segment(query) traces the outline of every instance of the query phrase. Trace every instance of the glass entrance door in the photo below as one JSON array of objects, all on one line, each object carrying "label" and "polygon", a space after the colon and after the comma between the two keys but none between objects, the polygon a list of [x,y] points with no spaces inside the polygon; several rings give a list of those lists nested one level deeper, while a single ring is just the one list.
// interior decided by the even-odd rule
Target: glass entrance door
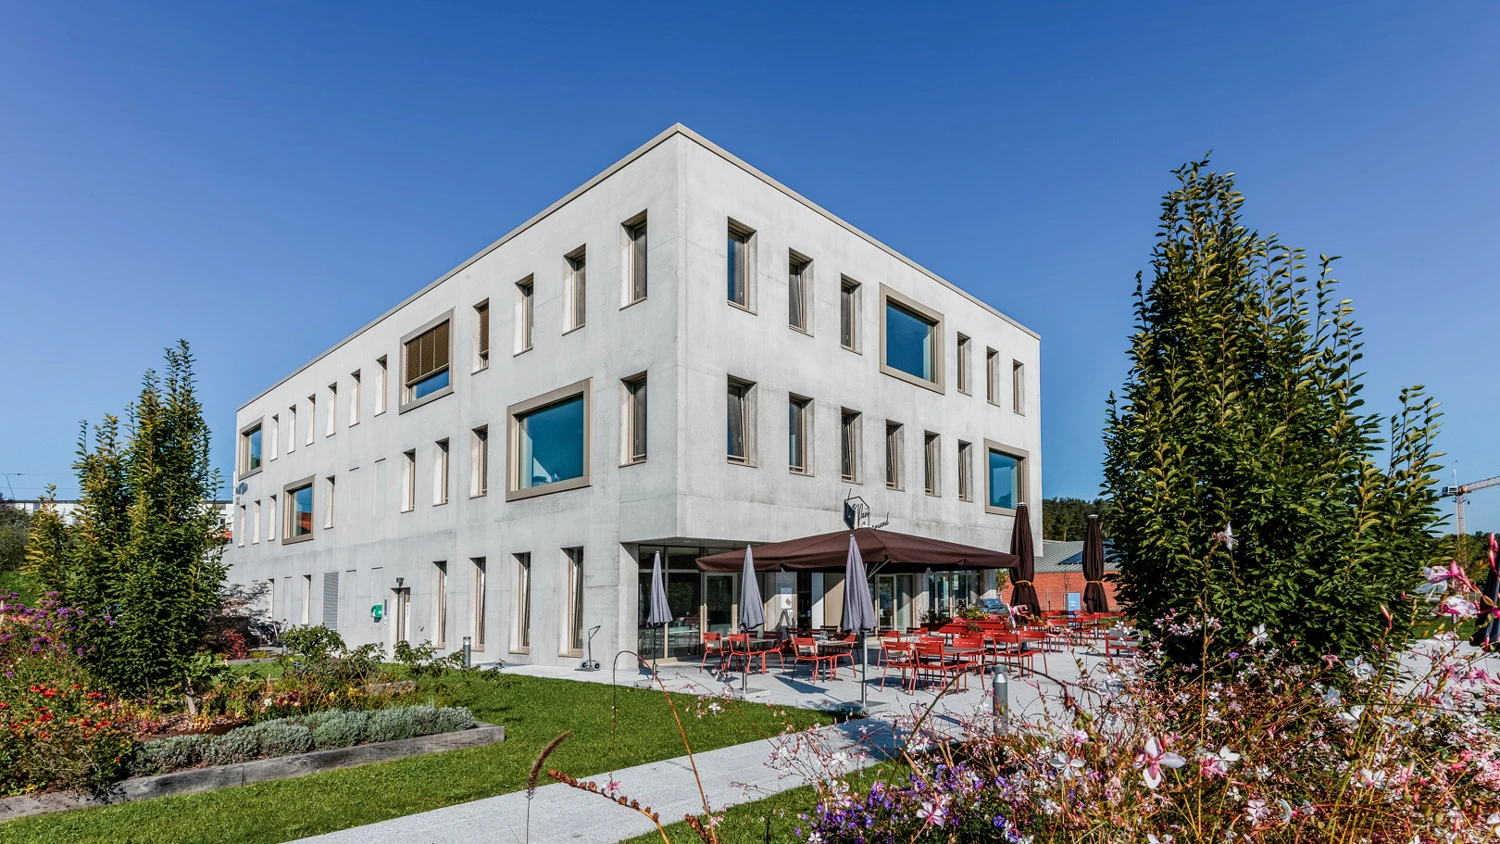
[{"label": "glass entrance door", "polygon": [[875,578],[875,597],[877,624],[881,630],[903,630],[911,626],[910,611],[911,598],[910,577],[906,575],[880,575]]},{"label": "glass entrance door", "polygon": [[705,583],[704,593],[705,609],[705,632],[716,633],[733,633],[733,609],[735,598],[734,582],[736,576],[721,574],[703,575]]}]

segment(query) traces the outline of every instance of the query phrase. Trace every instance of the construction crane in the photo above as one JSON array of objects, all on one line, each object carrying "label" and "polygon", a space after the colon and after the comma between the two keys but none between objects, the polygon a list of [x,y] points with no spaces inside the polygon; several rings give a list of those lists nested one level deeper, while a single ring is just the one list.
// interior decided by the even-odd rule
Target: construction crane
[{"label": "construction crane", "polygon": [[1458,537],[1466,536],[1465,525],[1465,504],[1467,496],[1476,491],[1492,487],[1500,486],[1500,476],[1475,482],[1446,486],[1439,495],[1440,498],[1452,497],[1455,501],[1455,532]]}]

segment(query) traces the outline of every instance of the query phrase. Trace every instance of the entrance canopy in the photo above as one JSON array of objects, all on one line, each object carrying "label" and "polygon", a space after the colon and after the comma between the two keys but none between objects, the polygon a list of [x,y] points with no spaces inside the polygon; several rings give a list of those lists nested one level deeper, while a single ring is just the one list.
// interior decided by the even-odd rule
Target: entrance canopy
[{"label": "entrance canopy", "polygon": [[[920,573],[927,570],[1014,569],[1020,560],[1012,554],[928,538],[869,528],[858,528],[755,546],[753,554],[754,567],[757,572],[798,571],[821,572],[843,572],[848,555],[849,539],[852,535],[871,574]],[[698,558],[696,567],[705,572],[737,573],[743,570],[744,551],[732,551]]]}]

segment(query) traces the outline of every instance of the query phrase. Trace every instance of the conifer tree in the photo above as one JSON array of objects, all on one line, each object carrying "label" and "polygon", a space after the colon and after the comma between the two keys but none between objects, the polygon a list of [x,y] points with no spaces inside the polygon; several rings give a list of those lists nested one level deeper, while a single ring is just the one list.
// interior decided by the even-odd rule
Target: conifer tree
[{"label": "conifer tree", "polygon": [[56,531],[56,520],[41,520],[31,534],[27,569],[70,602],[91,612],[86,632],[100,674],[122,689],[136,691],[164,690],[180,681],[189,659],[202,643],[225,576],[222,560],[224,538],[212,503],[221,485],[209,457],[210,433],[197,398],[192,356],[185,341],[166,351],[166,379],[147,371],[139,398],[128,410],[125,437],[121,437],[119,419],[110,415],[93,428],[92,449],[86,431],[80,438],[77,463],[82,502],[74,524],[66,526],[66,542],[42,531]]},{"label": "conifer tree", "polygon": [[[1388,420],[1362,410],[1359,334],[1350,300],[1336,300],[1331,257],[1320,256],[1318,277],[1311,282],[1303,275],[1305,254],[1244,227],[1232,174],[1208,172],[1206,159],[1174,170],[1180,185],[1165,197],[1148,286],[1138,274],[1129,375],[1118,399],[1111,394],[1107,413],[1105,487],[1114,504],[1111,542],[1120,567],[1118,596],[1129,613],[1144,625],[1168,616],[1216,619],[1225,628],[1216,636],[1223,649],[1241,644],[1263,623],[1273,643],[1311,661],[1329,653],[1347,657],[1368,653],[1383,636],[1398,645],[1407,634],[1413,606],[1404,595],[1419,582],[1437,520],[1433,444],[1439,413],[1419,385],[1401,392],[1401,410]],[[1184,665],[1199,661],[1198,645],[1176,638],[1168,655]],[[1380,439],[1387,420],[1390,440]]]}]

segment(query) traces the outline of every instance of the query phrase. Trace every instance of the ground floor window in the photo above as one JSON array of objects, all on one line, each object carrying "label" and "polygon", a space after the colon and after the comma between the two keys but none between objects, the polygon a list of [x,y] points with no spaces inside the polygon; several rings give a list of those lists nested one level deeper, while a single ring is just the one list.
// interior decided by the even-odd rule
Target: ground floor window
[{"label": "ground floor window", "polygon": [[976,588],[978,584],[977,573],[970,571],[936,572],[928,576],[928,614],[931,620],[953,618],[972,602],[977,596]]}]

